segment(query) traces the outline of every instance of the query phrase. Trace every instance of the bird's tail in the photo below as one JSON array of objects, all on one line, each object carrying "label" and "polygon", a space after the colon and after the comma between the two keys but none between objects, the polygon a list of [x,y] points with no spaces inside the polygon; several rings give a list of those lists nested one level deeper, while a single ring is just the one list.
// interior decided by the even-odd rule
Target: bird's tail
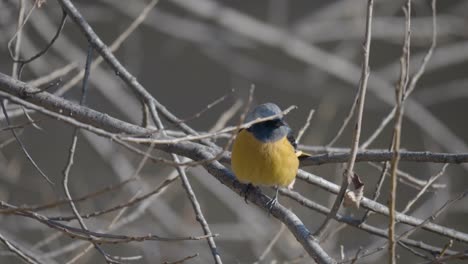
[{"label": "bird's tail", "polygon": [[296,153],[296,155],[300,161],[301,160],[308,158],[306,157],[310,157],[313,155],[300,151],[301,150],[297,150]]}]

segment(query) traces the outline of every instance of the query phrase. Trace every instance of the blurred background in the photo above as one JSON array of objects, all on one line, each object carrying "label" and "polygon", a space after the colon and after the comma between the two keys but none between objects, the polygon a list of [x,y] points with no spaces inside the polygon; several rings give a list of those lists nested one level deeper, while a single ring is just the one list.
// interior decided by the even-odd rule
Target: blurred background
[{"label": "blurred background", "polygon": [[[333,139],[352,106],[360,78],[367,0],[335,1],[280,0],[250,1],[216,0],[161,0],[137,29],[128,36],[115,53],[124,66],[168,109],[199,131],[209,131],[228,109],[238,111],[227,124],[236,125],[251,86],[255,86],[254,103],[274,102],[284,109],[291,105],[299,106],[286,119],[296,132],[303,126],[310,110],[315,108],[315,114],[301,144],[320,149]],[[402,147],[407,150],[457,153],[468,152],[468,129],[464,114],[468,109],[468,1],[437,1],[437,47],[418,85],[407,101],[402,131]],[[254,263],[281,228],[280,222],[250,204],[221,184],[200,167],[188,169],[188,174],[212,231],[220,235],[215,239],[224,263]],[[370,59],[371,72],[364,115],[362,141],[367,140],[394,106],[394,88],[399,76],[405,22],[402,8],[406,1],[375,2]],[[132,176],[142,158],[103,138],[81,131],[70,181],[72,195],[78,197],[118,183]],[[180,182],[176,181],[163,192],[128,209],[114,233],[133,235],[157,234],[164,236],[202,235],[202,232]],[[59,183],[53,188],[45,182],[27,160],[7,129],[0,132],[0,200],[16,205],[35,205],[47,203],[65,197]],[[27,124],[18,131],[32,157],[54,182],[60,183],[72,137],[73,128],[59,121],[32,113],[41,130]],[[74,240],[32,220],[16,216],[0,215],[0,233],[51,261],[65,264],[88,245]],[[70,70],[60,76],[60,84],[68,83],[83,68],[86,58],[87,40],[72,21],[68,20],[58,40],[46,54],[25,67],[21,79],[31,81],[59,69]],[[140,102],[104,62],[92,70],[87,106],[139,125],[142,119]],[[134,21],[150,1],[82,0],[73,2],[103,41],[110,46]],[[186,263],[212,263],[212,256],[205,241],[167,242],[148,241],[102,246],[108,253],[121,256],[141,256],[130,263],[164,263],[199,254]],[[173,173],[172,167],[148,162],[140,174],[141,178],[115,190],[79,203],[79,212],[88,213],[126,202],[138,192],[147,193]],[[33,10],[23,30],[20,57],[27,58],[44,48],[55,33],[62,16],[58,2],[49,0]],[[466,165],[449,165],[445,172],[407,214],[425,219],[447,201],[468,188]],[[371,249],[386,241],[354,228],[335,223],[324,245],[325,250],[337,259],[353,257],[360,248]],[[432,32],[431,0],[414,0],[411,24],[411,73],[416,72],[431,44]],[[1,0],[0,5],[0,72],[11,75],[12,62],[7,44],[16,32],[19,6],[19,0]],[[308,263],[313,262],[286,228],[262,263]],[[434,221],[462,232],[468,232],[466,201],[458,201]],[[443,164],[402,162],[399,169],[423,182],[440,172]],[[280,197],[280,203],[292,209],[312,232],[323,222],[324,216],[301,206],[285,197]],[[379,164],[358,163],[356,169],[366,185],[365,196],[371,198],[380,173]],[[297,182],[295,188],[305,196],[329,208],[336,196],[303,182]],[[330,181],[340,184],[343,166],[338,163],[304,168]],[[422,186],[401,183],[398,187],[398,210],[402,210]],[[410,237],[443,248],[450,239],[419,230]],[[367,148],[386,149],[390,144],[393,122]],[[85,220],[93,230],[105,229],[118,213]],[[66,90],[50,89],[73,101],[79,101],[80,87],[79,82]],[[9,105],[12,122],[19,125],[27,123],[28,119],[15,105]],[[350,147],[352,130],[351,124],[333,146],[345,148]],[[75,263],[100,263],[104,260],[94,249]],[[0,263],[22,263],[2,245],[0,251]],[[399,247],[400,263],[415,263],[423,260]],[[66,205],[41,212],[49,216],[70,215],[70,208]],[[357,263],[375,263],[386,260],[385,250],[362,259]],[[387,218],[373,214],[367,222],[386,229]],[[227,97],[197,118],[190,118],[222,95]],[[379,202],[387,204],[389,184],[386,180]],[[364,214],[364,209],[344,209],[343,213],[359,217]],[[466,250],[465,244],[454,242],[452,250]],[[32,8],[33,0],[25,2],[26,13]],[[217,141],[223,147],[225,138]],[[7,126],[2,115],[2,127]],[[398,233],[407,227],[399,226]]]}]

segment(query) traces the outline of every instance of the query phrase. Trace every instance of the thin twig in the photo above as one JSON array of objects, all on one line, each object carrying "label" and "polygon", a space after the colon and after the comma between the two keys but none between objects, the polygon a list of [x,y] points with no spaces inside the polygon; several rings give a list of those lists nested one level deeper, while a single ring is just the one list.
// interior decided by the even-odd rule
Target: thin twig
[{"label": "thin twig", "polygon": [[296,138],[296,142],[299,143],[302,137],[310,125],[311,120],[315,111],[314,109],[311,109],[309,113],[305,123],[303,127],[300,129]]},{"label": "thin twig", "polygon": [[[427,183],[428,181],[417,178],[414,176],[408,173],[401,170],[397,170],[398,180],[402,183],[419,190],[424,187]],[[440,183],[435,183],[428,186],[434,189],[439,189],[446,188],[448,184]],[[383,167],[385,166],[380,166],[377,164],[373,162],[369,162],[368,164],[372,167],[377,169],[382,172]],[[400,157],[403,156],[408,152],[400,150]],[[387,168],[387,171],[386,176],[390,176],[390,175]],[[400,158],[400,161],[405,161],[405,159],[404,158]]]},{"label": "thin twig", "polygon": [[8,126],[0,128],[0,132],[16,129],[22,129],[30,125],[38,124],[39,123],[45,121],[43,120],[47,120],[45,117],[44,119],[36,120],[28,120],[28,122],[25,122],[21,124],[10,126]]},{"label": "thin twig", "polygon": [[451,239],[444,247],[442,252],[440,253],[439,257],[443,257],[448,249],[452,247],[453,245],[453,240]]},{"label": "thin twig", "polygon": [[15,138],[13,137],[11,138],[10,138],[0,143],[0,149],[1,149],[10,144],[13,142],[15,142]]},{"label": "thin twig", "polygon": [[163,264],[181,264],[188,260],[190,260],[199,256],[199,254],[197,253],[189,256],[187,256],[179,260],[169,262],[167,261],[163,262]]},{"label": "thin twig", "polygon": [[358,261],[360,252],[364,249],[361,247],[360,246],[356,253],[352,261],[351,260],[351,264],[354,264]]},{"label": "thin twig", "polygon": [[439,215],[456,202],[468,196],[468,191],[463,191],[465,192],[460,193],[453,198],[447,201],[433,213],[433,214],[417,225],[399,235],[398,240],[402,238],[406,238],[407,237],[414,232],[425,225],[426,223],[434,221]]},{"label": "thin twig", "polygon": [[401,57],[401,65],[400,80],[396,87],[395,97],[396,103],[396,113],[393,134],[392,150],[394,154],[391,161],[390,174],[391,173],[389,203],[389,222],[388,226],[389,248],[389,264],[396,264],[396,254],[395,221],[396,210],[397,172],[400,157],[399,150],[400,152],[401,138],[402,122],[404,111],[404,94],[408,85],[409,75],[410,52],[411,16],[411,0],[408,0],[403,10],[405,14],[406,21],[405,34],[403,49],[403,53]]},{"label": "thin twig", "polygon": [[34,87],[40,87],[40,86],[58,79],[60,80],[61,77],[66,75],[77,68],[78,67],[78,63],[73,62],[63,67],[61,67],[53,71],[46,75],[36,78],[32,80],[28,81],[28,84]]},{"label": "thin twig", "polygon": [[330,147],[333,146],[342,134],[354,115],[355,113],[355,109],[359,101],[359,93],[356,93],[353,103],[350,109],[341,126],[338,131],[334,137],[326,146],[326,147]]},{"label": "thin twig", "polygon": [[316,232],[315,235],[320,238],[327,227],[330,221],[338,211],[340,207],[354,172],[354,166],[359,145],[359,141],[361,132],[362,121],[368,78],[370,73],[369,64],[370,49],[372,29],[373,7],[374,0],[369,0],[367,5],[366,28],[365,39],[363,49],[363,60],[360,84],[358,92],[359,93],[356,111],[356,124],[353,133],[352,145],[351,150],[351,155],[348,161],[346,170],[343,174],[343,178],[340,191],[337,196],[330,212],[323,223]]},{"label": "thin twig", "polygon": [[[20,56],[20,50],[22,38],[22,31],[23,27],[27,20],[24,16],[25,10],[25,0],[20,0],[19,3],[19,9],[18,18],[17,29],[14,36],[12,37],[8,43],[8,47],[10,54],[10,55],[13,60],[12,78],[18,79],[18,64],[16,61]],[[12,45],[15,38],[16,40],[14,50],[11,49],[11,45]],[[33,6],[30,10],[29,14],[27,17],[31,14],[33,9],[34,9],[34,4]]]},{"label": "thin twig", "polygon": [[266,257],[272,249],[273,247],[277,242],[283,233],[285,229],[285,226],[282,222],[280,228],[278,231],[267,246],[258,259],[254,264],[257,264],[262,262]]},{"label": "thin twig", "polygon": [[405,207],[401,212],[401,213],[406,214],[410,209],[426,191],[432,184],[434,182],[445,173],[445,171],[449,164],[446,163],[442,168],[439,173],[438,173],[430,178],[427,182],[425,186],[416,194],[414,198],[409,201]]},{"label": "thin twig", "polygon": [[219,117],[217,121],[209,130],[209,132],[212,132],[220,130],[225,127],[227,123],[241,108],[243,104],[241,100],[239,98],[230,108],[223,112],[221,116]]},{"label": "thin twig", "polygon": [[[20,147],[22,151],[28,160],[34,167],[39,174],[52,186],[54,186],[54,184],[50,179],[40,168],[31,156],[27,150],[26,147],[22,141],[19,137],[15,129],[10,130],[16,141]],[[10,119],[7,112],[5,105],[6,102],[4,100],[0,99],[1,100],[0,104],[1,104],[2,111],[5,118],[5,120],[8,126],[12,126],[11,123]]]},{"label": "thin twig", "polygon": [[[229,94],[226,94],[216,99],[212,102],[206,105],[203,109],[188,117],[180,120],[180,122],[185,122],[198,118],[204,114],[206,112],[215,106],[219,104],[225,100],[227,98]],[[232,94],[232,91],[231,92]]]},{"label": "thin twig", "polygon": [[6,238],[0,233],[0,242],[1,242],[5,245],[8,250],[12,252],[17,256],[27,263],[32,264],[39,264],[46,263],[41,261],[35,257],[27,253],[26,250],[22,248]]},{"label": "thin twig", "polygon": [[[385,179],[385,175],[388,173],[389,163],[390,162],[384,162],[384,165],[382,169],[381,168],[381,173],[379,177],[379,179],[376,185],[373,196],[372,195],[372,200],[377,201],[378,197],[379,199],[381,189],[383,185]],[[361,221],[364,222],[365,222],[371,213],[371,210],[367,210],[363,217]]]},{"label": "thin twig", "polygon": [[[293,105],[287,108],[280,113],[266,117],[262,118],[258,118],[249,122],[244,123],[234,126],[229,126],[217,131],[203,134],[193,135],[188,135],[184,137],[169,139],[146,138],[131,136],[116,136],[121,140],[137,143],[142,143],[165,144],[172,144],[187,141],[194,141],[198,140],[211,138],[219,136],[219,135],[231,132],[235,132],[241,129],[247,128],[255,124],[270,120],[287,115],[293,110],[297,108],[297,106]],[[162,135],[161,130],[155,130],[152,134],[157,133]]]},{"label": "thin twig", "polygon": [[[106,214],[121,209],[128,208],[156,195],[160,194],[163,190],[177,179],[177,177],[169,177],[151,191],[143,195],[135,197],[129,201],[106,209],[86,214],[82,214],[80,218],[86,219]],[[78,218],[76,215],[71,216],[63,216],[49,217],[49,219],[56,221],[70,221]],[[144,159],[148,159],[144,155]]]},{"label": "thin twig", "polygon": [[[63,172],[63,178],[62,182],[65,193],[68,200],[73,213],[77,218],[79,224],[84,231],[89,231],[75,204],[73,201],[68,185],[69,177],[71,169],[74,163],[74,157],[78,140],[79,128],[75,128],[73,134],[71,146],[70,145],[68,160],[65,168]],[[93,53],[93,47],[90,45],[88,45],[88,50],[86,58],[85,71],[85,76],[83,79],[82,89],[82,93],[80,99],[80,105],[84,105],[85,103],[88,91],[88,84],[90,73],[90,66],[92,61]],[[93,242],[94,246],[99,253],[103,256],[107,263],[119,263],[114,261],[111,256],[106,253],[98,244]],[[94,239],[90,234],[88,239],[92,240]]]},{"label": "thin twig", "polygon": [[[123,138],[127,141],[142,143],[161,144],[173,144],[179,142],[204,139],[214,137],[218,134],[224,133],[228,131],[239,131],[240,129],[247,128],[254,124],[277,118],[288,114],[291,110],[296,108],[296,106],[292,106],[288,108],[281,113],[263,118],[258,118],[252,121],[245,123],[241,123],[243,122],[252,99],[249,99],[249,102],[244,113],[241,115],[240,122],[237,126],[229,127],[223,129],[223,132],[219,131],[202,135],[190,135],[185,137],[165,140],[165,139],[158,140],[145,138],[123,137],[119,135],[112,135],[112,139],[130,150],[142,155],[144,152],[120,139]],[[213,157],[206,160],[202,160],[182,162],[182,163],[148,155],[150,159],[156,162],[161,162],[175,167],[184,166],[196,166],[200,165],[221,159],[228,150],[232,144],[236,134],[232,133],[228,141],[221,150]],[[167,137],[166,131],[161,129],[161,134],[165,137]],[[252,98],[253,90],[252,88],[250,95],[252,95],[248,98]]]},{"label": "thin twig", "polygon": [[18,77],[20,77],[22,72],[25,65],[31,62],[44,55],[53,45],[60,35],[62,31],[66,21],[67,14],[63,10],[62,15],[62,17],[58,28],[54,36],[53,37],[43,50],[40,51],[36,54],[27,59],[16,59],[15,62],[19,64],[18,71]]},{"label": "thin twig", "polygon": [[[17,206],[15,210],[7,209],[0,209],[0,214],[9,214],[15,211],[39,211],[54,208],[65,204],[69,204],[69,199],[61,199],[54,202],[49,203],[41,205],[31,206]],[[89,193],[80,197],[73,199],[74,203],[82,202],[95,197],[109,192],[114,191],[122,187],[128,183],[135,180],[133,177],[128,179],[120,182],[120,183],[100,189],[94,192]]]},{"label": "thin twig", "polygon": [[[211,236],[212,234],[211,230],[204,216],[199,203],[189,181],[188,180],[185,169],[180,167],[177,167],[183,186],[191,203],[194,210],[196,219],[200,224],[203,230],[205,235],[209,236],[207,240],[209,246],[215,263],[220,264],[222,263],[221,257],[213,237]],[[175,162],[179,162],[179,158],[176,154],[172,154]]]},{"label": "thin twig", "polygon": [[437,258],[434,260],[427,262],[423,263],[426,264],[436,264],[445,263],[451,260],[467,260],[468,258],[468,256],[465,255],[465,253],[461,252],[458,254],[453,255]]},{"label": "thin twig", "polygon": [[[406,90],[403,95],[405,99],[413,92],[420,77],[424,74],[426,67],[430,60],[434,52],[437,45],[437,27],[436,0],[432,0],[431,4],[432,12],[432,40],[431,45],[429,49],[425,55],[421,64],[417,72],[413,76],[410,81]],[[367,148],[378,136],[383,130],[388,123],[395,117],[396,111],[396,106],[394,106],[392,110],[382,121],[379,126],[374,132],[361,146],[361,148]]]}]

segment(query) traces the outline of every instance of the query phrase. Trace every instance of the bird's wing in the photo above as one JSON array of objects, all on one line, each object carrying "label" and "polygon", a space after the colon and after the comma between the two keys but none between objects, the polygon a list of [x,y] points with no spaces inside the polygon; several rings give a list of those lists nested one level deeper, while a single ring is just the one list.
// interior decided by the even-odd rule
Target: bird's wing
[{"label": "bird's wing", "polygon": [[292,130],[290,129],[287,135],[287,138],[288,140],[294,148],[296,151],[297,147],[297,142],[295,136],[293,134]]},{"label": "bird's wing", "polygon": [[301,160],[303,159],[311,156],[310,154],[303,152],[299,150],[297,150],[297,142],[295,137],[291,129],[290,129],[288,134],[287,137],[288,141],[289,141],[296,151],[296,155],[300,161]]}]

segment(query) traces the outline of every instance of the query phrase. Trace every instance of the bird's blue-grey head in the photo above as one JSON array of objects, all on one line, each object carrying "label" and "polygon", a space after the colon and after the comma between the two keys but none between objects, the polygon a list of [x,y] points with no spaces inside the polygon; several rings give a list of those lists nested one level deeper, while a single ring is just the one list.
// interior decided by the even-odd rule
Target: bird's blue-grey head
[{"label": "bird's blue-grey head", "polygon": [[246,117],[246,122],[250,122],[255,120],[259,118],[264,118],[276,115],[279,116],[274,119],[255,124],[248,128],[247,130],[253,134],[255,138],[263,142],[274,142],[281,139],[285,137],[289,134],[291,130],[289,126],[283,121],[283,117],[281,109],[275,104],[271,103],[267,103],[256,106]]}]

